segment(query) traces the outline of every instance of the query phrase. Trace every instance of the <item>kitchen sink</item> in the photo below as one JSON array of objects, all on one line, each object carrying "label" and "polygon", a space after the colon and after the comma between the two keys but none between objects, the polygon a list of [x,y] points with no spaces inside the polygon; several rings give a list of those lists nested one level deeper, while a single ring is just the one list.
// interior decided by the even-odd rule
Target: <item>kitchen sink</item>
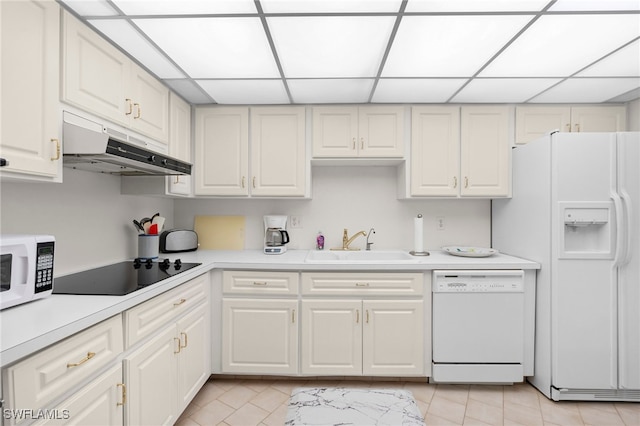
[{"label": "kitchen sink", "polygon": [[310,251],[306,257],[305,262],[310,263],[418,263],[420,260],[406,252],[393,250],[387,251]]}]

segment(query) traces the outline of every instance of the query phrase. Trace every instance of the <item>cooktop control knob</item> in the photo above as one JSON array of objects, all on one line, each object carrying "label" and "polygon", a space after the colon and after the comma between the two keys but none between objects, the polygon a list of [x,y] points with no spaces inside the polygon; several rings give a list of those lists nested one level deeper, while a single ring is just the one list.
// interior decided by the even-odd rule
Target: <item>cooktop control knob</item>
[{"label": "cooktop control knob", "polygon": [[140,258],[135,258],[133,262],[134,263],[134,267],[135,269],[139,269],[141,265],[141,261]]},{"label": "cooktop control knob", "polygon": [[156,159],[156,156],[154,155],[152,155],[148,157],[148,161],[154,163],[155,163]]},{"label": "cooktop control knob", "polygon": [[169,259],[165,258],[159,265],[161,270],[165,270],[169,268],[170,267],[170,263]]},{"label": "cooktop control knob", "polygon": [[180,259],[176,259],[175,263],[174,264],[175,269],[177,270],[181,268],[182,264],[181,260]]},{"label": "cooktop control knob", "polygon": [[146,260],[146,265],[144,266],[148,269],[151,269],[153,266],[153,260],[149,258],[149,259]]}]

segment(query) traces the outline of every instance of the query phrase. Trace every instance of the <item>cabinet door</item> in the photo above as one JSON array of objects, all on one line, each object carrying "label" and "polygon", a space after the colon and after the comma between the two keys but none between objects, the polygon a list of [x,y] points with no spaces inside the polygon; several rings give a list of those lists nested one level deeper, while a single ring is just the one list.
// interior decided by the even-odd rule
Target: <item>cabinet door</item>
[{"label": "cabinet door", "polygon": [[[184,101],[178,96],[171,91],[169,98],[169,155],[184,161],[192,162],[191,153],[191,108],[189,104]],[[189,195],[191,192],[191,176],[171,176],[167,177],[168,187],[168,192],[172,194]]]},{"label": "cabinet door", "polygon": [[301,305],[302,312],[301,353],[301,374],[344,375],[362,375],[362,300],[302,300]]},{"label": "cabinet door", "polygon": [[363,304],[364,313],[363,336],[363,374],[373,376],[390,375],[395,376],[424,374],[424,302],[420,300],[381,301],[365,300]]},{"label": "cabinet door", "polygon": [[355,157],[358,153],[358,111],[357,107],[342,107],[329,106],[325,107],[314,107],[312,124],[313,130],[313,156],[318,158],[327,157]]},{"label": "cabinet door", "polygon": [[61,177],[62,162],[59,135],[58,97],[59,77],[59,8],[56,2],[49,1],[0,1],[0,32],[2,56],[1,60],[0,83],[2,89],[1,108],[0,157],[9,161],[9,165],[2,168],[2,172],[11,172],[48,178]]},{"label": "cabinet door", "polygon": [[296,374],[298,370],[298,337],[297,300],[286,300],[228,299],[224,298],[222,304],[222,372],[227,373],[237,372],[244,373],[269,374]]},{"label": "cabinet door", "polygon": [[133,425],[173,425],[177,419],[177,405],[176,390],[178,385],[177,372],[177,359],[180,349],[180,339],[176,337],[176,328],[174,324],[159,331],[156,336],[124,360],[125,372],[125,383],[127,387],[127,401],[126,405],[127,423]]},{"label": "cabinet door", "polygon": [[211,341],[209,324],[208,305],[203,305],[186,316],[177,323],[177,330],[180,341],[180,350],[178,358],[178,411],[181,412],[192,400],[206,381],[211,373],[210,363],[211,359],[210,352],[210,345]]},{"label": "cabinet door", "polygon": [[462,106],[461,111],[461,196],[510,196],[510,166],[511,150],[508,139],[508,107],[498,106],[486,106],[470,107]]},{"label": "cabinet door", "polygon": [[597,107],[573,107],[571,110],[572,132],[614,132],[626,130],[626,110],[624,106],[601,106]]},{"label": "cabinet door", "polygon": [[248,168],[248,108],[238,107],[219,108],[215,107],[196,108],[195,147],[195,195],[249,195]]},{"label": "cabinet door", "polygon": [[307,164],[305,134],[305,107],[260,107],[251,109],[251,173],[252,177],[251,186],[251,194],[255,196],[305,196],[306,190]]},{"label": "cabinet door", "polygon": [[423,106],[412,108],[411,164],[411,196],[458,196],[460,175],[459,170],[460,122],[460,113],[458,107],[440,107]]},{"label": "cabinet door", "polygon": [[515,124],[516,132],[515,144],[525,144],[531,141],[544,136],[555,130],[563,131],[570,131],[571,125],[571,108],[562,106],[527,106],[516,108],[516,120]]},{"label": "cabinet door", "polygon": [[130,127],[134,130],[166,145],[169,138],[169,90],[151,75],[135,64],[131,64],[130,94],[128,94],[133,102],[133,113],[131,114]]},{"label": "cabinet door", "polygon": [[131,68],[131,62],[127,57],[92,30],[65,11],[64,15],[63,68],[63,79],[62,98],[66,102],[96,114],[123,126],[128,126],[130,117],[134,112],[133,99],[126,93],[129,87]]},{"label": "cabinet door", "polygon": [[404,107],[398,106],[367,106],[359,108],[359,125],[358,129],[359,135],[359,157],[402,157],[404,153]]},{"label": "cabinet door", "polygon": [[111,426],[124,425],[123,405],[126,401],[123,396],[125,391],[122,382],[123,378],[122,365],[118,364],[77,392],[70,398],[58,405],[56,413],[58,418],[39,421],[34,425],[74,425]]}]

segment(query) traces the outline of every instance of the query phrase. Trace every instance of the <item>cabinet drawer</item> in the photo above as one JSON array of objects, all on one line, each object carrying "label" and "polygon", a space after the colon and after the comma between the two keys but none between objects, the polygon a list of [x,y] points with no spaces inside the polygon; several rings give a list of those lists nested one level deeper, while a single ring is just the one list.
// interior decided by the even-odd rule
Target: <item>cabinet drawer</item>
[{"label": "cabinet drawer", "polygon": [[207,300],[209,291],[208,274],[204,274],[188,282],[183,285],[158,296],[125,312],[125,344],[127,348],[149,335],[171,320],[188,311]]},{"label": "cabinet drawer", "polygon": [[223,271],[223,294],[260,294],[295,295],[298,293],[299,281],[298,272],[263,272],[241,271]]},{"label": "cabinet drawer", "polygon": [[38,409],[66,392],[114,360],[123,351],[122,320],[121,316],[117,315],[94,326],[70,337],[46,349],[7,369],[8,390],[6,388],[10,408],[27,408]]},{"label": "cabinet drawer", "polygon": [[357,296],[368,295],[401,296],[419,296],[423,294],[425,285],[422,273],[302,273],[302,279],[301,283],[303,295],[352,295]]}]

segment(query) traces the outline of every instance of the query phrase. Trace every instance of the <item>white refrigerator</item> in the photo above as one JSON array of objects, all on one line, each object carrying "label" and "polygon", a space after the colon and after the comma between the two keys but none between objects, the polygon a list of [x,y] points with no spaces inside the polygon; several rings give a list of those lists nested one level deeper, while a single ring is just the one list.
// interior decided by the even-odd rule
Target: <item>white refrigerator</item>
[{"label": "white refrigerator", "polygon": [[640,132],[624,132],[620,133],[556,133],[513,149],[513,198],[492,201],[492,246],[502,252],[534,260],[541,264],[537,279],[535,360],[534,375],[529,381],[552,400],[595,400],[640,401]]}]

